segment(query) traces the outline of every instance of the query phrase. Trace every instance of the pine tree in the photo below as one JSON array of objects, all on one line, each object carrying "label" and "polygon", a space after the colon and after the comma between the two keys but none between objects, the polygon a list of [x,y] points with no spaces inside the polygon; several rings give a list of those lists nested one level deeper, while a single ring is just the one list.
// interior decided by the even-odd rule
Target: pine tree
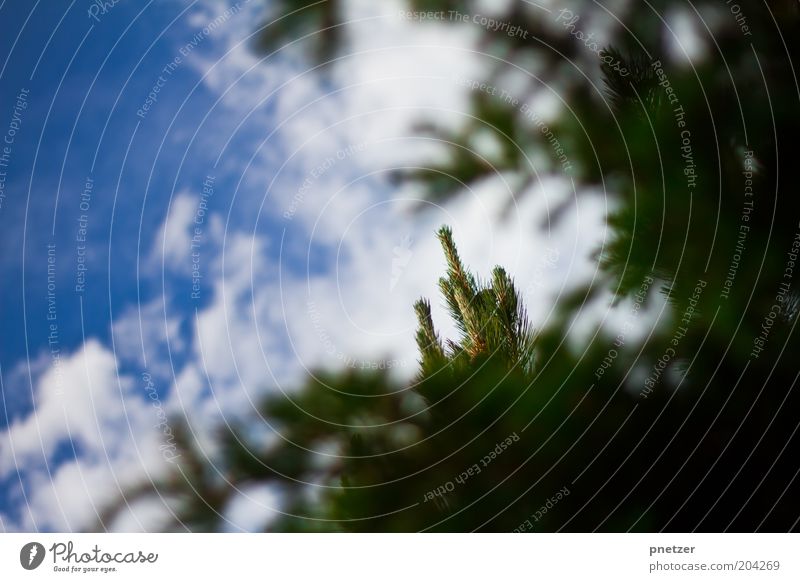
[{"label": "pine tree", "polygon": [[451,228],[444,226],[437,232],[446,256],[448,268],[447,276],[439,279],[439,286],[452,318],[461,334],[460,342],[448,340],[444,346],[433,326],[430,304],[426,299],[420,299],[414,306],[419,325],[416,337],[421,356],[421,375],[429,375],[440,369],[445,362],[450,365],[469,366],[479,357],[498,357],[511,368],[518,366],[526,373],[532,373],[534,358],[534,336],[519,294],[512,280],[503,268],[498,266],[493,270],[490,284],[480,283],[464,266],[458,254]]},{"label": "pine tree", "polygon": [[[533,334],[511,277],[499,267],[482,283],[463,266],[449,229],[439,231],[448,267],[439,287],[460,337],[445,340],[436,332],[428,300],[416,302],[421,373],[409,386],[397,386],[384,372],[316,374],[296,396],[266,399],[259,413],[282,430],[283,444],[268,446],[249,437],[248,424],[220,431],[220,457],[210,462],[185,431],[181,436],[185,453],[177,473],[167,482],[141,488],[137,493],[164,492],[176,505],[176,528],[221,529],[224,512],[238,485],[269,484],[283,494],[285,516],[269,527],[277,531],[529,531],[766,531],[797,530],[800,484],[797,451],[800,402],[796,361],[800,209],[795,195],[794,142],[800,134],[796,63],[800,54],[799,4],[787,0],[747,8],[748,36],[723,2],[697,0],[694,14],[716,14],[713,39],[699,28],[710,54],[690,67],[668,56],[674,33],[661,17],[675,8],[674,2],[621,2],[615,14],[625,26],[611,31],[613,46],[602,50],[630,73],[624,77],[524,2],[513,2],[498,19],[530,32],[527,39],[485,29],[480,45],[496,65],[489,78],[497,81],[523,63],[536,61],[538,77],[528,88],[531,94],[545,82],[557,88],[570,111],[548,124],[549,138],[526,120],[518,108],[480,93],[472,99],[474,121],[454,131],[429,122],[419,129],[444,141],[464,146],[477,125],[495,127],[501,153],[487,165],[463,147],[435,171],[396,175],[397,179],[419,181],[433,200],[444,202],[496,171],[515,178],[522,196],[531,182],[530,154],[539,153],[548,173],[567,176],[581,196],[609,196],[609,242],[596,251],[602,275],[560,299],[553,318]],[[313,55],[324,61],[334,55],[345,29],[341,2],[280,2],[289,29],[266,28],[265,36],[275,48],[300,31],[328,30],[311,38]],[[601,326],[581,342],[568,333],[587,305],[613,302],[632,314],[655,308],[658,321],[640,338]],[[479,3],[415,0],[412,9],[480,13]],[[587,23],[604,9],[585,1],[572,9]],[[573,164],[567,173],[552,145],[555,137]],[[553,222],[569,208],[567,201],[550,214]],[[522,249],[533,259],[538,249]]]},{"label": "pine tree", "polygon": [[[509,428],[499,431],[490,427],[497,405],[520,397],[532,379],[534,337],[517,289],[502,267],[494,268],[490,282],[484,285],[462,264],[450,227],[442,227],[438,233],[447,261],[447,276],[440,279],[441,293],[461,334],[459,343],[448,339],[445,346],[434,329],[429,301],[421,299],[414,305],[419,321],[417,336],[420,353],[420,374],[406,389],[395,388],[383,373],[316,376],[291,404],[286,398],[268,397],[263,406],[263,414],[277,425],[289,428],[281,446],[266,452],[248,437],[246,425],[221,434],[224,453],[218,463],[212,464],[190,438],[188,427],[177,431],[181,452],[178,472],[168,480],[127,491],[126,503],[157,492],[176,501],[173,509],[174,527],[216,531],[224,526],[224,511],[240,486],[263,482],[283,491],[294,511],[275,528],[281,530],[374,529],[426,529],[442,521],[444,529],[463,529],[447,526],[446,512],[475,498],[476,488],[447,492],[454,479],[436,483],[440,471],[416,479],[427,462],[451,466],[455,479],[500,445],[504,449],[520,440],[516,430]],[[397,523],[376,507],[406,497],[410,507],[432,501],[425,511],[406,514]],[[452,430],[452,424],[481,418],[473,427],[489,422],[468,445],[471,457],[459,452],[467,433]],[[315,444],[324,441],[340,454],[339,461],[319,471]],[[122,506],[111,507],[101,518],[101,524],[109,521]],[[455,459],[435,460],[442,452],[456,450]],[[358,426],[364,414],[374,418],[372,426]],[[309,506],[309,494],[318,501]],[[387,496],[386,487],[397,491]],[[475,459],[466,466],[463,458]],[[483,390],[492,385],[491,394]]]}]

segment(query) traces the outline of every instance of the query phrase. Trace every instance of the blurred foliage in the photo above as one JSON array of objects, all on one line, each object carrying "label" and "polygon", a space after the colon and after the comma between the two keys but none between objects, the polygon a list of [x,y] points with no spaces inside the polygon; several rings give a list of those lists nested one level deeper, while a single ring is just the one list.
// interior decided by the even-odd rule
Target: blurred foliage
[{"label": "blurred foliage", "polygon": [[[686,4],[657,1],[614,3],[620,21],[604,54],[625,65],[627,76],[602,63],[594,52],[524,2],[512,2],[502,19],[531,31],[526,40],[485,29],[479,50],[502,58],[486,80],[498,85],[516,64],[534,56],[542,72],[527,85],[530,96],[550,82],[571,109],[547,124],[573,165],[567,175],[585,196],[607,195],[613,208],[608,217],[611,241],[597,252],[604,277],[560,299],[557,314],[534,337],[511,279],[501,269],[482,285],[463,268],[448,230],[440,233],[450,268],[440,287],[462,338],[444,343],[433,328],[427,301],[417,303],[421,373],[409,386],[398,386],[384,373],[316,374],[298,394],[267,398],[260,413],[281,435],[277,445],[248,437],[248,422],[219,434],[222,451],[211,465],[185,432],[184,461],[172,481],[154,486],[179,500],[175,528],[222,529],[224,509],[236,493],[232,486],[271,483],[286,499],[285,515],[268,528],[279,531],[462,531],[789,530],[798,528],[798,424],[800,420],[796,329],[800,275],[792,259],[800,233],[800,214],[794,168],[800,124],[796,63],[800,52],[800,21],[797,2],[741,3],[748,29],[744,32],[726,4],[715,0]],[[495,171],[518,175],[522,196],[537,174],[530,162],[532,153],[544,154],[549,174],[565,174],[550,142],[518,108],[478,91],[472,96],[475,121],[453,132],[429,122],[419,129],[454,144],[450,162],[433,171],[397,176],[426,186],[430,199],[445,201]],[[343,3],[331,0],[303,7],[304,2],[277,2],[287,19],[264,29],[264,46],[276,47],[308,31],[325,30],[313,40],[315,57],[326,61],[340,48],[343,19]],[[576,349],[565,337],[577,314],[609,295],[632,314],[657,304],[657,295],[666,297],[666,309],[646,338],[634,340],[631,331],[598,329],[592,340]],[[670,58],[671,33],[662,18],[680,8],[716,23],[713,38],[700,28],[708,53],[690,66]],[[466,146],[479,125],[494,128],[503,154],[486,161]],[[477,3],[415,0],[410,9],[478,11]],[[586,30],[603,6],[585,1],[570,6]],[[534,262],[540,249],[523,249]]]},{"label": "blurred foliage", "polygon": [[342,41],[342,29],[344,25],[341,17],[342,9],[340,1],[319,0],[310,2],[306,0],[274,0],[271,4],[271,16],[263,25],[265,32],[257,37],[255,49],[268,53],[280,51],[291,43],[304,43],[304,48],[317,60],[324,63],[333,56],[330,48],[339,46]]}]

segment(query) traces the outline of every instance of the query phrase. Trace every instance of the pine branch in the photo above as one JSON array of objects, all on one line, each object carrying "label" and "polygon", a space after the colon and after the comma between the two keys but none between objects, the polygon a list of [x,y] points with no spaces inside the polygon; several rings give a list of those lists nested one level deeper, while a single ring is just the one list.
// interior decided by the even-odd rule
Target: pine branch
[{"label": "pine branch", "polygon": [[417,301],[415,308],[420,326],[417,333],[417,342],[420,350],[423,373],[436,369],[442,360],[453,362],[466,358],[469,362],[482,355],[502,358],[511,368],[518,365],[526,371],[532,370],[534,339],[521,298],[510,276],[500,266],[494,269],[490,285],[481,284],[463,265],[449,227],[444,226],[436,233],[443,247],[448,267],[447,276],[439,279],[439,285],[450,313],[461,335],[459,343],[449,339],[443,344],[435,332],[430,314],[430,304],[424,300]]},{"label": "pine branch", "polygon": [[447,305],[450,314],[459,330],[464,335],[468,334],[467,327],[456,297],[455,289],[452,283],[449,279],[443,277],[439,279],[439,287]]},{"label": "pine branch", "polygon": [[660,102],[656,76],[645,55],[641,54],[627,57],[614,47],[607,47],[603,51],[626,69],[627,74],[623,75],[606,62],[601,65],[606,93],[614,110],[619,113],[628,110],[641,112],[641,102],[651,114],[657,110]]},{"label": "pine branch", "polygon": [[497,316],[502,325],[506,349],[510,360],[515,361],[519,358],[519,349],[520,341],[518,320],[519,312],[519,301],[512,281],[502,267],[496,267],[493,272],[492,285],[497,302]]},{"label": "pine branch", "polygon": [[442,226],[437,234],[444,250],[448,268],[447,278],[456,290],[460,290],[467,299],[472,300],[478,291],[476,282],[473,276],[466,271],[461,260],[454,242],[451,228],[447,226]]},{"label": "pine branch", "polygon": [[445,355],[443,346],[435,330],[432,319],[430,303],[427,299],[422,298],[415,303],[414,307],[417,317],[419,325],[416,335],[416,340],[420,353],[421,359],[420,363],[424,373],[429,373],[441,367],[447,360]]}]

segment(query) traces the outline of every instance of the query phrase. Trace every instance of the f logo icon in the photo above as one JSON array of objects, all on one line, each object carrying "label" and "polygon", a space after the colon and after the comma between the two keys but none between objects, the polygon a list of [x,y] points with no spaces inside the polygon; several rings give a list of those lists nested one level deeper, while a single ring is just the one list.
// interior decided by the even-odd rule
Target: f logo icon
[{"label": "f logo icon", "polygon": [[20,562],[23,568],[27,570],[33,570],[40,566],[45,557],[45,549],[43,545],[37,542],[30,542],[23,546],[20,552]]}]

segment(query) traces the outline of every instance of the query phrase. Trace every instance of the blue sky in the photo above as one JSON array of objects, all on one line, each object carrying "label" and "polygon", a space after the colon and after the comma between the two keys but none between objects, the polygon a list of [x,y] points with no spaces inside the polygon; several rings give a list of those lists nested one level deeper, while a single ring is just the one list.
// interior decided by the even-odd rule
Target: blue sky
[{"label": "blue sky", "polygon": [[[544,177],[537,187],[548,195],[519,199],[511,216],[502,214],[508,202],[506,176],[482,184],[452,204],[415,214],[410,209],[422,194],[412,186],[390,187],[386,172],[442,157],[442,145],[409,136],[414,122],[433,116],[443,124],[461,123],[467,97],[463,80],[485,74],[485,62],[468,50],[474,35],[412,24],[396,17],[400,2],[357,2],[351,53],[323,77],[305,61],[302,42],[269,56],[253,53],[250,38],[270,16],[269,2],[178,1],[140,2],[121,0],[102,13],[92,2],[50,3],[6,0],[0,4],[0,135],[14,130],[0,209],[0,319],[3,331],[0,347],[0,530],[72,530],[90,525],[98,510],[129,484],[163,474],[171,465],[160,446],[165,434],[159,411],[189,419],[203,446],[214,424],[247,413],[265,390],[293,390],[315,367],[341,368],[348,359],[367,365],[392,361],[398,378],[415,373],[412,302],[422,294],[433,298],[443,261],[432,233],[442,223],[452,224],[465,259],[481,273],[500,262],[513,271],[531,301],[534,318],[546,319],[550,296],[565,282],[585,278],[593,269],[585,258],[602,235],[602,207],[577,208],[560,233],[540,233],[525,227],[571,191],[563,182]],[[280,506],[270,491],[248,491],[230,511],[230,530],[259,528]],[[156,530],[170,503],[160,498],[109,528]],[[535,261],[522,260],[524,248],[550,249]],[[449,330],[441,305],[433,303],[438,326]],[[25,89],[24,109],[16,98]]]},{"label": "blue sky", "polygon": [[[32,12],[28,2],[7,2],[4,11],[3,54],[8,55],[2,88],[3,104],[12,105],[20,88],[30,90],[30,105],[23,115],[23,127],[14,143],[8,189],[13,197],[3,208],[3,269],[11,275],[2,289],[3,304],[7,306],[5,325],[15,338],[25,334],[24,316],[29,317],[28,342],[4,342],[0,355],[6,365],[40,351],[46,344],[47,326],[43,299],[46,295],[46,264],[42,263],[43,250],[49,242],[57,245],[60,341],[65,349],[73,349],[83,343],[78,294],[68,292],[77,267],[77,220],[82,213],[88,215],[88,279],[83,299],[92,308],[84,311],[84,333],[108,341],[110,312],[137,300],[136,260],[139,220],[114,220],[115,232],[109,228],[115,216],[133,217],[144,210],[141,224],[143,241],[152,241],[158,218],[168,204],[170,191],[163,183],[191,181],[193,166],[177,177],[169,171],[179,160],[168,154],[181,151],[171,147],[160,163],[151,168],[159,144],[148,138],[155,126],[174,112],[179,102],[165,89],[163,100],[148,120],[139,120],[134,113],[152,78],[154,64],[166,60],[174,49],[176,35],[189,33],[187,26],[166,35],[149,49],[152,38],[143,31],[162,29],[180,10],[176,4],[172,10],[147,11],[128,29],[136,13],[125,4],[118,5],[98,23],[88,17],[85,9],[74,9],[65,13],[43,6]],[[94,184],[89,210],[81,212],[79,200],[88,177]],[[186,70],[175,72],[175,85],[188,82],[192,75]],[[27,309],[23,311],[21,285],[24,262],[27,266],[24,275]],[[208,102],[212,97],[198,90],[197,102]],[[147,189],[149,169],[154,171],[152,182],[159,187]],[[111,273],[113,283],[110,296],[106,284]],[[177,146],[180,139],[174,135],[166,139]]]},{"label": "blue sky", "polygon": [[[4,381],[1,428],[32,415],[39,373],[64,361],[91,340],[114,352],[113,322],[156,299],[175,321],[176,346],[167,357],[160,344],[152,358],[169,361],[178,371],[185,362],[178,339],[191,333],[191,313],[209,305],[210,293],[191,295],[191,278],[164,268],[157,259],[161,226],[177,193],[202,192],[203,183],[213,183],[214,195],[204,196],[203,217],[226,216],[237,229],[276,237],[277,222],[262,216],[257,227],[258,199],[241,195],[234,206],[230,194],[244,176],[233,173],[244,148],[271,128],[262,126],[254,133],[245,126],[230,134],[234,113],[220,108],[217,96],[202,83],[195,59],[214,49],[214,32],[206,28],[210,14],[226,16],[223,9],[199,3],[120,3],[90,18],[86,2],[58,7],[16,1],[2,5],[2,116],[4,133],[15,122],[2,209],[2,267],[5,274],[0,290],[4,335],[0,353]],[[81,441],[61,438],[43,455],[51,472],[83,453]],[[0,507],[9,520],[22,520],[17,476],[11,471],[0,491]],[[118,374],[147,371],[132,349],[124,350],[117,363]],[[48,303],[48,258],[52,255],[55,283]],[[155,84],[160,90],[147,111],[140,112]],[[202,221],[199,249],[208,241],[208,222]],[[157,383],[161,399],[168,397],[169,381]],[[20,91],[26,96],[25,108],[14,111]],[[26,382],[24,368],[33,369]]]}]

